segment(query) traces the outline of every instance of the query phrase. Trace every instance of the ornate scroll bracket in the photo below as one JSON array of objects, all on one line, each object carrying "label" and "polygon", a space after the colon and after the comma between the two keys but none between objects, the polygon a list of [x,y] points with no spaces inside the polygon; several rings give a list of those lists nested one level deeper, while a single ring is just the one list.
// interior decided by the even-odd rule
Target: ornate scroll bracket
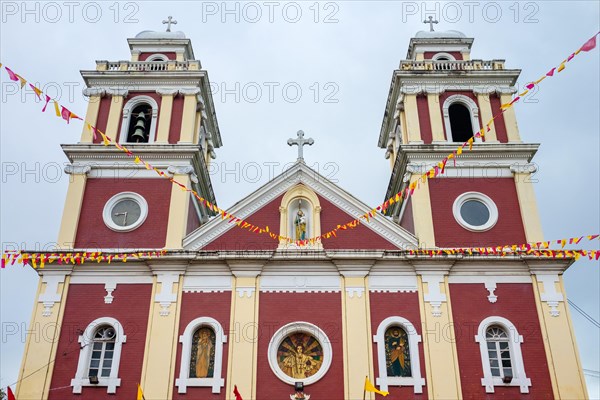
[{"label": "ornate scroll bracket", "polygon": [[157,284],[160,283],[161,285],[161,291],[155,295],[155,302],[159,303],[162,309],[159,311],[159,315],[165,317],[170,314],[170,308],[171,304],[177,302],[177,294],[173,292],[173,285],[179,281],[179,274],[163,273],[159,273],[157,276]]},{"label": "ornate scroll bracket", "polygon": [[441,304],[447,301],[447,298],[445,294],[441,293],[440,287],[444,282],[444,275],[422,275],[422,279],[423,283],[427,283],[428,287],[428,293],[424,295],[424,301],[428,303],[432,306],[432,313],[433,317],[441,317],[442,313],[441,308]]},{"label": "ornate scroll bracket", "polygon": [[543,283],[544,293],[540,293],[540,298],[542,302],[546,302],[550,308],[549,314],[553,317],[557,317],[561,314],[558,308],[559,303],[564,301],[563,294],[556,291],[555,283],[559,282],[559,278],[558,274],[554,274],[542,275],[536,274],[537,281]]}]

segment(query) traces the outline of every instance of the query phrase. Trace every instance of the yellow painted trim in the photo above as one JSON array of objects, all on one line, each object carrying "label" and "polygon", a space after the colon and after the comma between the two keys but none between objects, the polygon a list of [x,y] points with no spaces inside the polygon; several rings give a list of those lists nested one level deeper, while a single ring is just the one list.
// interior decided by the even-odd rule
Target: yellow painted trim
[{"label": "yellow painted trim", "polygon": [[[183,245],[182,243],[187,225],[187,220],[189,208],[189,204],[188,203],[190,199],[189,193],[184,191],[177,185],[172,186],[168,221],[167,222],[167,231],[165,248],[170,249],[181,249]],[[175,174],[173,179],[185,185],[189,188],[191,183],[190,176],[187,174]]]},{"label": "yellow painted trim", "polygon": [[346,322],[348,317],[346,311],[347,307],[346,300],[346,291],[345,280],[340,275],[341,285],[341,289],[342,313],[342,333],[343,337],[342,339],[343,347],[342,345],[343,353],[343,367],[344,371],[343,375],[344,381],[344,398],[349,399],[350,382],[349,378],[348,365],[349,352],[347,346],[348,346],[347,339],[348,335]]},{"label": "yellow painted trim", "polygon": [[439,99],[439,94],[435,93],[428,93],[427,96],[429,114],[430,118],[430,122],[432,130],[432,138],[433,142],[445,142],[447,141],[444,134],[444,129],[442,113],[440,106]]},{"label": "yellow painted trim", "polygon": [[[252,372],[252,379],[253,385],[252,389],[251,398],[256,399],[257,384],[258,362],[258,338],[259,332],[258,328],[255,330],[255,343],[256,343],[253,347],[253,351]],[[258,296],[255,301],[254,320],[257,328],[258,327],[259,305]],[[258,294],[260,290],[260,278],[256,278],[256,293]]]},{"label": "yellow painted trim", "polygon": [[176,61],[184,61],[184,53],[182,52],[176,52]]},{"label": "yellow painted trim", "polygon": [[490,124],[490,132],[487,131],[487,126],[482,126],[485,130],[485,142],[494,142],[498,141],[496,132],[495,127],[495,122],[491,119],[493,119],[493,115],[491,105],[490,95],[488,94],[477,93],[477,97],[480,113],[481,119],[484,124],[491,120],[493,121]]},{"label": "yellow painted trim", "polygon": [[146,380],[148,364],[148,358],[151,340],[152,329],[154,316],[154,301],[156,293],[157,285],[157,280],[155,274],[152,277],[152,287],[150,301],[148,318],[148,322],[145,341],[143,362],[142,365],[142,374],[140,378],[140,382],[143,386],[141,387],[145,388],[145,384]]},{"label": "yellow painted trim", "polygon": [[87,174],[72,174],[67,191],[58,238],[58,244],[63,249],[72,249],[74,246],[83,199],[87,180]]},{"label": "yellow painted trim", "polygon": [[447,302],[449,323],[452,328],[450,330],[452,338],[451,337],[450,343],[452,350],[454,362],[455,375],[456,379],[456,385],[458,392],[458,400],[462,400],[463,396],[462,391],[462,387],[460,375],[460,368],[458,358],[458,351],[456,345],[456,340],[455,333],[453,328],[455,325],[454,323],[452,309],[453,311],[451,300],[449,285],[449,277],[445,275],[444,280]]},{"label": "yellow painted trim", "polygon": [[[406,119],[406,115],[404,111],[405,110],[401,110],[399,116],[401,125],[403,128],[401,129],[402,139],[402,144],[407,144],[409,140],[408,139],[408,135],[406,127],[407,126]],[[395,156],[396,158],[396,153]]]},{"label": "yellow painted trim", "polygon": [[178,286],[178,291],[177,302],[175,305],[175,315],[174,334],[172,346],[172,357],[170,365],[171,365],[169,376],[169,388],[167,396],[167,400],[172,400],[174,392],[174,388],[173,384],[175,381],[176,373],[179,366],[176,365],[177,348],[179,344],[179,329],[180,323],[182,302],[183,288],[184,276],[180,275]]},{"label": "yellow painted trim", "polygon": [[161,100],[160,112],[158,125],[157,130],[156,139],[156,143],[168,143],[168,140],[171,122],[174,95],[170,94],[163,94]]},{"label": "yellow painted trim", "polygon": [[[508,140],[510,142],[516,142],[520,143],[521,141],[515,112],[514,107],[510,107],[503,113],[503,117],[505,122]],[[508,94],[500,94],[501,105],[502,104],[510,103],[512,100],[512,95]]]},{"label": "yellow painted trim", "polygon": [[539,242],[543,241],[543,233],[534,190],[533,185],[531,182],[531,177],[529,173],[515,173],[514,176],[515,185],[518,198],[521,215],[527,242]]},{"label": "yellow painted trim", "polygon": [[201,112],[197,110],[195,118],[195,122],[192,141],[194,144],[198,144],[199,142],[200,127],[202,118]]},{"label": "yellow painted trim", "polygon": [[430,356],[431,352],[429,346],[429,340],[428,335],[426,335],[424,331],[426,327],[425,322],[425,308],[424,295],[425,293],[424,288],[424,284],[420,275],[417,275],[418,294],[419,302],[419,307],[421,322],[421,332],[425,365],[426,377],[426,382],[425,382],[429,399],[433,399],[433,388],[431,358]]},{"label": "yellow painted trim", "polygon": [[[431,206],[431,202],[428,184],[428,180],[424,183],[420,182],[421,188],[414,191],[412,198],[412,204],[413,218],[415,233],[419,241],[419,248],[435,248],[435,239]],[[419,180],[420,175],[413,175],[411,178],[411,183]]]},{"label": "yellow painted trim", "polygon": [[184,95],[184,103],[179,143],[192,143],[193,140],[195,120],[197,101],[196,95]]},{"label": "yellow painted trim", "polygon": [[409,143],[422,143],[422,139],[420,133],[420,128],[418,116],[417,98],[416,94],[404,94],[404,105],[405,109],[406,123],[405,127],[407,132]]},{"label": "yellow painted trim", "polygon": [[470,52],[461,52],[461,56],[462,55],[464,61],[469,61],[470,59]]},{"label": "yellow painted trim", "polygon": [[231,332],[237,332],[234,330],[235,326],[235,313],[237,292],[236,291],[236,279],[232,277],[231,307],[230,308],[230,319],[228,341],[228,347],[226,379],[225,381],[226,387],[226,399],[230,399],[234,387],[231,383],[233,371],[233,367],[232,363],[233,357],[233,348],[234,338]]},{"label": "yellow painted trim", "polygon": [[[86,114],[85,121],[90,123],[92,126],[96,126],[99,110],[100,108],[101,96],[93,95],[88,97],[88,105]],[[80,143],[93,143],[93,132],[87,128],[87,124],[84,124],[80,141]]]},{"label": "yellow painted trim", "polygon": [[424,53],[420,52],[416,52],[418,53],[415,53],[415,59],[416,61],[420,61],[424,60]]},{"label": "yellow painted trim", "polygon": [[124,97],[117,95],[113,95],[111,99],[109,113],[106,128],[106,135],[115,139],[115,140],[119,140],[118,135],[119,119],[120,121],[123,108]]}]

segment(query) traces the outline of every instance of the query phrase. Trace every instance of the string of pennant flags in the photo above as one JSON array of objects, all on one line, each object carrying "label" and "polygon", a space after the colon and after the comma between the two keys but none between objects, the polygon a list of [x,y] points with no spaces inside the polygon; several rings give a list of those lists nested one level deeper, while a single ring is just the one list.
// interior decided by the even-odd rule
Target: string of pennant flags
[{"label": "string of pennant flags", "polygon": [[82,120],[86,128],[91,131],[95,140],[100,136],[105,146],[113,145],[133,159],[134,163],[143,165],[146,169],[156,172],[159,176],[169,180],[183,191],[191,193],[196,199],[210,210],[220,215],[222,220],[255,234],[266,234],[273,239],[300,246],[310,245],[323,240],[337,237],[337,232],[354,229],[364,221],[368,223],[378,212],[383,212],[390,206],[401,201],[406,201],[417,190],[429,180],[444,174],[447,163],[452,159],[455,164],[457,159],[466,149],[473,150],[474,139],[483,139],[486,133],[491,130],[491,124],[505,112],[529,94],[533,88],[549,77],[561,72],[566,68],[566,64],[582,52],[588,52],[596,48],[598,32],[588,40],[577,50],[572,53],[557,66],[552,68],[537,80],[526,85],[525,90],[512,99],[512,101],[501,105],[501,111],[495,115],[478,131],[444,158],[401,191],[392,196],[383,203],[373,208],[364,214],[327,232],[315,237],[302,240],[295,240],[284,235],[272,232],[268,226],[260,227],[234,215],[222,209],[201,196],[195,191],[149,163],[87,121],[59,103],[20,75],[5,66],[8,76],[12,81],[19,82],[22,90],[28,83],[40,101],[46,100],[41,112],[45,112],[50,102],[52,102],[56,116],[62,118],[69,124],[71,120],[76,119]]},{"label": "string of pennant flags", "polygon": [[88,262],[105,263],[110,264],[113,262],[120,262],[125,263],[128,261],[136,261],[157,258],[163,256],[167,253],[166,249],[154,251],[148,251],[106,254],[102,252],[54,252],[50,253],[44,252],[32,252],[17,250],[7,250],[3,253],[0,266],[2,269],[15,264],[30,265],[35,269],[42,268],[55,262],[59,265],[79,265]]}]

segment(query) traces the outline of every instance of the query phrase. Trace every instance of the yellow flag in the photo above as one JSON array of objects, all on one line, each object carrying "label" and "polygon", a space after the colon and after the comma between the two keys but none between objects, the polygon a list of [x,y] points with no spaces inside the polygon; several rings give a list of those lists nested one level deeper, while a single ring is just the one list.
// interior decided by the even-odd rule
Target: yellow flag
[{"label": "yellow flag", "polygon": [[60,112],[58,103],[55,101],[53,101],[55,110],[56,116],[59,117],[61,116],[61,112]]},{"label": "yellow flag", "polygon": [[141,387],[138,383],[137,386],[137,396],[136,400],[145,400],[145,398]]},{"label": "yellow flag", "polygon": [[390,393],[386,391],[381,391],[376,388],[369,380],[368,377],[365,377],[365,381],[364,390],[367,391],[376,393],[381,395],[385,397],[386,396]]}]

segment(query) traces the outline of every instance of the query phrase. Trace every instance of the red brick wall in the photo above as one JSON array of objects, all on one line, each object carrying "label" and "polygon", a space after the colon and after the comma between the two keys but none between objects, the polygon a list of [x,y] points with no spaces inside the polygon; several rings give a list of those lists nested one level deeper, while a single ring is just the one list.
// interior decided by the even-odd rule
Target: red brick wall
[{"label": "red brick wall", "polygon": [[[361,224],[355,228],[350,230],[337,232],[337,237],[323,240],[323,247],[327,249],[398,249],[394,245],[370,229]],[[266,235],[255,234],[237,227],[233,227],[223,235],[207,245],[204,249],[209,250],[225,249],[230,250],[273,250],[277,248],[278,242]],[[259,210],[249,217],[247,221],[260,227],[268,226],[272,232],[278,232],[280,223],[279,208],[281,204],[282,195]],[[353,220],[351,216],[322,197],[318,196],[322,207],[321,216],[321,232],[325,233],[340,225]]]},{"label": "red brick wall", "polygon": [[[370,292],[370,299],[371,325],[372,334],[376,335],[379,324],[385,319],[392,316],[398,316],[406,319],[412,323],[419,335],[423,336],[422,333],[418,294],[416,293],[390,293]],[[427,386],[423,386],[423,394],[414,394],[414,387],[410,386],[400,387],[392,386],[387,389],[390,393],[390,398],[407,399],[427,399]],[[423,341],[419,345],[419,352],[421,372],[422,378],[426,379],[424,351],[423,348]],[[377,344],[373,342],[373,353],[374,357],[373,361],[375,376],[371,379],[375,385],[375,378],[379,376],[378,360],[377,355]],[[376,395],[376,399],[383,399],[382,396]],[[426,381],[426,385],[430,384]]]},{"label": "red brick wall", "polygon": [[[106,132],[107,123],[110,107],[112,100],[112,96],[103,96],[100,101],[100,105],[97,118],[96,128],[102,132]],[[92,139],[94,143],[102,143],[102,139],[100,135],[96,135],[96,139]]]},{"label": "red brick wall", "polygon": [[[508,284],[498,283],[495,293],[498,297],[497,303],[490,303],[487,299],[488,293],[483,284],[450,284],[450,293],[452,301],[452,311],[463,397],[465,399],[553,399],[553,393],[547,360],[532,288],[530,284]],[[491,316],[498,316],[508,319],[523,337],[521,348],[526,375],[531,379],[532,385],[529,389],[529,394],[521,394],[518,387],[495,387],[495,394],[487,394],[481,383],[483,373],[479,345],[474,339],[481,320]]]},{"label": "red brick wall", "polygon": [[501,115],[494,120],[494,124],[498,141],[502,143],[508,143],[508,137],[506,125],[503,115],[501,112],[501,101],[498,95],[492,94],[490,98],[492,113],[494,116],[499,114]]},{"label": "red brick wall", "polygon": [[[481,247],[525,243],[526,241],[514,180],[510,178],[444,178],[429,180],[432,213],[436,246],[441,247]],[[483,232],[472,232],[464,228],[455,220],[452,209],[455,200],[460,194],[471,191],[483,193],[492,199],[498,208],[499,219],[493,228]]]},{"label": "red brick wall", "polygon": [[176,60],[176,53],[174,52],[162,52],[158,53],[148,52],[144,52],[139,54],[139,61],[143,61],[147,60],[148,57],[155,54],[161,54],[165,56],[170,60]]},{"label": "red brick wall", "polygon": [[[479,105],[477,97],[472,91],[446,91],[440,95],[439,103],[441,112],[443,117],[443,105],[447,98],[453,95],[463,95],[473,100],[479,109]],[[448,138],[448,132],[446,132],[446,127],[443,123],[444,134],[446,139]],[[478,121],[479,119],[480,128],[483,124],[481,120],[481,113],[479,113]],[[474,131],[478,128],[475,126],[472,127]],[[476,132],[472,132],[473,134]]]},{"label": "red brick wall", "polygon": [[113,293],[114,299],[112,304],[105,304],[104,297],[107,293],[103,284],[73,284],[69,287],[64,316],[57,348],[57,354],[50,386],[56,388],[71,385],[71,379],[75,377],[80,352],[79,335],[92,321],[102,317],[110,317],[116,319],[122,324],[127,340],[122,346],[119,371],[119,377],[122,382],[115,395],[107,395],[105,387],[83,387],[81,395],[72,394],[72,387],[49,392],[49,400],[79,400],[83,398],[87,400],[103,400],[109,398],[117,400],[134,400],[137,392],[137,384],[141,378],[152,286],[148,284],[118,284],[116,289]]},{"label": "red brick wall", "polygon": [[[444,52],[450,54],[457,60],[463,60],[462,54],[459,52],[453,51],[455,52],[450,51],[452,52]],[[431,59],[437,54],[441,52],[424,52],[424,59]]]},{"label": "red brick wall", "polygon": [[430,118],[429,107],[427,97],[426,95],[417,95],[417,103],[419,124],[420,130],[421,140],[423,140],[424,144],[431,144],[433,139],[432,138],[432,130]]},{"label": "red brick wall", "polygon": [[[183,334],[188,324],[195,319],[201,317],[210,317],[218,321],[223,328],[224,334],[228,336],[227,343],[223,343],[223,359],[221,375],[223,379],[227,379],[228,353],[228,347],[230,342],[235,339],[230,335],[230,319],[231,299],[232,295],[231,290],[219,293],[182,293],[182,299],[179,328],[179,335]],[[226,386],[221,388],[221,393],[213,395],[211,387],[187,387],[187,394],[178,394],[178,388],[174,385],[173,394],[173,400],[198,399],[222,399],[229,398],[229,394],[226,393]],[[178,343],[175,368],[175,379],[179,378],[182,354],[182,343]],[[250,366],[239,366],[242,368],[250,368]]]},{"label": "red brick wall", "polygon": [[[159,110],[156,123],[157,129],[160,117],[160,111],[162,96],[154,92],[130,92],[126,98],[124,99],[123,106],[129,101],[138,96],[144,95],[153,98],[157,102],[158,106],[158,110]],[[117,141],[120,141],[120,134],[123,120],[122,115],[122,111],[119,118]],[[156,139],[157,130],[156,132],[155,130],[154,137],[150,137],[150,142],[154,142]],[[151,120],[147,117],[148,124]]]},{"label": "red brick wall", "polygon": [[305,387],[305,392],[317,399],[342,399],[344,395],[342,319],[341,314],[341,293],[259,293],[259,323],[257,384],[256,399],[286,399],[294,392],[293,387],[283,382],[274,374],[269,365],[268,358],[268,347],[271,337],[278,329],[287,324],[296,321],[303,321],[311,323],[323,330],[331,342],[333,356],[331,365],[326,375],[317,382]]},{"label": "red brick wall", "polygon": [[179,141],[182,122],[183,111],[184,103],[184,96],[175,96],[173,100],[170,128],[169,132],[168,141],[171,144],[175,144]]},{"label": "red brick wall", "polygon": [[[110,178],[95,178],[87,180],[75,243],[76,248],[161,248],[165,245],[171,190],[171,184],[168,180],[159,178],[153,179],[129,178],[114,179]],[[130,232],[116,232],[108,228],[103,221],[103,209],[107,201],[116,194],[125,191],[129,191],[137,193],[144,197],[148,204],[148,215],[144,223],[136,229]]]}]

